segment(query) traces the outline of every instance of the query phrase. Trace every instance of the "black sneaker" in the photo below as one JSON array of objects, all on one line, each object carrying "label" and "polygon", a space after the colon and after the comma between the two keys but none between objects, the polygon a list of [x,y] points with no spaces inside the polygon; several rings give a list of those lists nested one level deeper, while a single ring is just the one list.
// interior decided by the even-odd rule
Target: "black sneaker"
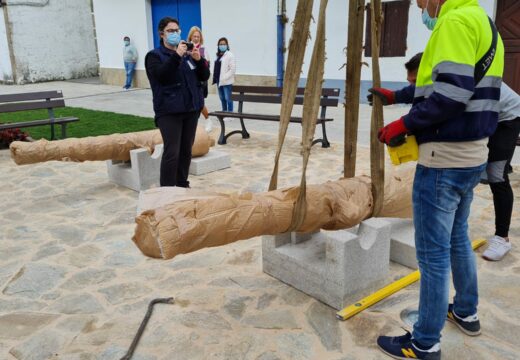
[{"label": "black sneaker", "polygon": [[407,331],[405,335],[396,337],[378,336],[377,343],[380,349],[386,354],[396,359],[409,359],[440,360],[441,356],[440,343],[434,345],[428,349],[423,349],[412,339],[412,335]]},{"label": "black sneaker", "polygon": [[461,331],[470,336],[476,336],[481,334],[480,323],[477,314],[473,315],[463,318],[459,317],[453,310],[453,304],[449,304],[448,312],[447,316],[447,320],[455,324]]}]

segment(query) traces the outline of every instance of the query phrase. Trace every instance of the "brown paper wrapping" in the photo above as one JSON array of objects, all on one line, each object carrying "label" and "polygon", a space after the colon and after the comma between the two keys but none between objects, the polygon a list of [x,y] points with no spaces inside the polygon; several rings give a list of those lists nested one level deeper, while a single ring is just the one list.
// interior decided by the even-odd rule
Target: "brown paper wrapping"
[{"label": "brown paper wrapping", "polygon": [[[298,194],[297,187],[263,193],[221,194],[210,196],[196,196],[192,199],[184,199],[165,205],[161,204],[156,208],[143,211],[136,219],[137,225],[132,239],[145,255],[157,258],[169,259],[179,254],[187,253],[207,247],[218,246],[262,235],[273,235],[286,232],[291,223],[294,205]],[[363,220],[371,216],[373,205],[370,177],[364,176],[333,181],[320,185],[308,185],[307,190],[307,211],[304,223],[297,231],[302,232],[312,232],[319,229],[334,230],[349,228],[358,224]],[[381,217],[411,217],[411,192],[414,169],[408,169],[392,174],[388,174],[385,186],[385,199]]]},{"label": "brown paper wrapping", "polygon": [[[141,148],[146,148],[149,153],[153,153],[154,149],[157,144],[162,144],[163,140],[159,130],[150,130],[148,131],[81,138],[70,138],[61,140],[51,141],[43,139],[33,142],[24,142],[16,141],[10,144],[11,158],[19,165],[30,164],[55,160],[76,162],[93,161],[116,160],[126,161],[130,160],[130,150]],[[194,143],[192,149],[192,157],[202,156],[208,153],[212,140],[206,132],[203,126],[198,126]]]}]

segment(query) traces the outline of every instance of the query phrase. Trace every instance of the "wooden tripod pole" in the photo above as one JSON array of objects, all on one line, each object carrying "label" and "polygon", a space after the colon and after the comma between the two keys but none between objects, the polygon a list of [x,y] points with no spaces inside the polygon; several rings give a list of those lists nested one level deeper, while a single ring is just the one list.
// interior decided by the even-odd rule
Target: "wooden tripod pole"
[{"label": "wooden tripod pole", "polygon": [[344,177],[350,178],[355,176],[355,172],[357,149],[357,140],[359,109],[360,84],[361,72],[361,62],[363,31],[365,0],[349,0],[349,7],[348,30],[347,53],[346,78],[345,87],[345,122],[344,145]]},{"label": "wooden tripod pole", "polygon": [[[372,191],[374,202],[374,208],[372,216],[378,216],[382,208],[384,196],[384,147],[382,143],[378,141],[377,135],[378,129],[382,128],[384,123],[383,118],[383,110],[382,103],[379,97],[374,96],[373,100],[371,122],[370,152],[372,187]],[[371,0],[371,44],[372,66],[372,87],[381,87],[381,83],[379,63],[380,42],[381,42],[382,9],[381,0]]]}]

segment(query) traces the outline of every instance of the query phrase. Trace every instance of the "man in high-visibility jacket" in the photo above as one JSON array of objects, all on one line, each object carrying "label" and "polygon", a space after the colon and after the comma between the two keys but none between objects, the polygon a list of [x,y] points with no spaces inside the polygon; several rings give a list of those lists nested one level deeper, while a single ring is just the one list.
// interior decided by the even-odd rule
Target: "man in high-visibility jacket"
[{"label": "man in high-visibility jacket", "polygon": [[[494,134],[489,137],[488,146],[489,150],[487,167],[481,176],[481,183],[489,184],[493,197],[495,216],[495,233],[488,241],[489,247],[481,254],[483,258],[490,261],[499,261],[513,248],[508,235],[511,223],[514,200],[514,194],[508,176],[512,170],[510,165],[517,146],[516,142],[520,134],[520,96],[504,82],[501,83],[500,94],[498,124]],[[374,95],[381,99],[383,105],[404,104],[413,104],[415,87],[414,73],[416,77],[422,55],[422,53],[418,53],[410,61],[405,64],[408,72],[408,81],[412,84],[399,90],[394,90],[383,88],[370,88],[367,96],[368,102],[372,104]]]},{"label": "man in high-visibility jacket", "polygon": [[[468,335],[474,336],[480,334],[480,325],[477,314],[478,290],[475,258],[468,235],[468,220],[474,187],[478,184],[481,172],[485,169],[488,154],[487,139],[496,129],[498,118],[498,106],[504,58],[504,46],[498,34],[493,48],[493,30],[486,14],[476,0],[417,0],[418,6],[422,9],[423,23],[433,31],[424,52],[417,77],[413,106],[408,114],[379,130],[379,139],[386,144],[395,144],[397,139],[408,133],[414,134],[419,144],[419,157],[413,188],[413,203],[416,251],[421,277],[418,321],[414,325],[413,332],[397,337],[380,336],[376,342],[384,352],[395,358],[441,359],[440,334],[447,318]],[[453,304],[449,304],[450,266],[456,293]],[[480,68],[482,57],[486,59],[484,77],[476,84],[475,77]]]}]

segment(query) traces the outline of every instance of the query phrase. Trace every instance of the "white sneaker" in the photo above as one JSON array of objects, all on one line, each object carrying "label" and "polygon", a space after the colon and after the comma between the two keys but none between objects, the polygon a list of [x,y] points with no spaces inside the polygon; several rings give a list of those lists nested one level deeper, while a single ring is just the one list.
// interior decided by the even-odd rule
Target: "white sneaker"
[{"label": "white sneaker", "polygon": [[499,236],[495,235],[489,239],[489,245],[482,255],[483,258],[490,261],[499,261],[511,250],[512,246],[510,242]]}]

